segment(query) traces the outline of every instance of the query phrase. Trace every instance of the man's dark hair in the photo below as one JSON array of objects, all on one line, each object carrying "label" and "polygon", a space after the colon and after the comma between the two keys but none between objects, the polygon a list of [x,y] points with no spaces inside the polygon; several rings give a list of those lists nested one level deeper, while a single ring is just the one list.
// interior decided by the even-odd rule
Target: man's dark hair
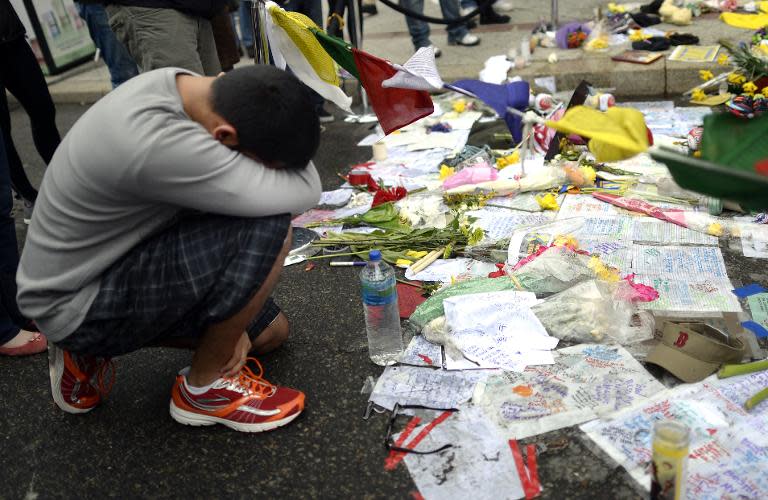
[{"label": "man's dark hair", "polygon": [[211,103],[214,111],[220,115],[237,130],[240,150],[254,155],[265,162],[279,162],[290,168],[304,168],[315,154],[319,145],[320,133],[319,119],[310,95],[310,90],[290,73],[268,65],[256,65],[233,70],[215,79],[212,88]]}]

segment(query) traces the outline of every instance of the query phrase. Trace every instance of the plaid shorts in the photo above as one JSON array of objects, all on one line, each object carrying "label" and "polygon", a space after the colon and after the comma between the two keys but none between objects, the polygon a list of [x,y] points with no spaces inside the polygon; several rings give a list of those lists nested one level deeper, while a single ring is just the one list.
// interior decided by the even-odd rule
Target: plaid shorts
[{"label": "plaid shorts", "polygon": [[[290,217],[286,215],[258,218],[243,218],[194,213],[183,217],[163,231],[143,241],[109,268],[102,276],[100,290],[80,327],[56,345],[66,350],[98,356],[115,356],[124,354],[171,339],[198,339],[208,327],[231,317],[242,309],[261,287],[279,255],[290,224]],[[276,318],[280,310],[271,298],[247,329],[252,341]]]}]

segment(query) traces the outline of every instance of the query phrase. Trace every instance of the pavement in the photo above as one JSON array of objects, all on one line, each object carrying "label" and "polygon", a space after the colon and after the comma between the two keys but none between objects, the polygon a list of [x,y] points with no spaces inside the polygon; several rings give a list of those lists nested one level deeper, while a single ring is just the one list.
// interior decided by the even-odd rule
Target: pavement
[{"label": "pavement", "polygon": [[[621,47],[602,53],[588,53],[582,50],[560,50],[539,48],[533,53],[531,64],[525,68],[511,71],[510,76],[519,75],[527,80],[541,76],[554,76],[559,90],[572,90],[583,78],[600,88],[610,89],[619,97],[664,96],[675,96],[697,85],[699,69],[710,69],[717,73],[722,69],[714,63],[702,64],[666,61],[666,57],[649,65],[611,62],[610,56],[627,48]],[[443,50],[443,56],[437,60],[440,73],[446,82],[476,77],[489,57],[508,53],[511,47],[519,50],[521,42],[541,20],[550,20],[550,2],[517,0],[515,9],[511,13],[512,23],[504,25],[483,25],[472,31],[481,37],[482,43],[475,47],[448,46],[444,26],[431,25],[431,41]],[[414,53],[403,15],[379,3],[377,15],[365,17],[363,48],[373,54],[400,63],[404,62]],[[48,78],[50,91],[56,103],[93,103],[111,90],[108,72],[102,61],[87,63],[65,73]],[[701,44],[713,44],[722,38],[742,41],[751,31],[728,27],[714,13],[695,19],[693,25],[682,27],[664,24],[653,27],[663,31],[675,31],[696,34],[701,40]],[[608,3],[601,0],[559,0],[559,23],[591,19],[596,8]],[[440,10],[435,0],[426,0],[424,13],[441,18]],[[547,62],[551,53],[557,54],[558,62],[554,64]],[[252,64],[254,60],[243,58],[239,65]],[[348,87],[348,91],[355,92],[355,84]]]},{"label": "pavement", "polygon": [[[117,380],[110,397],[99,407],[86,415],[70,415],[59,410],[51,400],[46,355],[19,359],[0,357],[0,465],[1,498],[15,499],[82,498],[363,498],[411,498],[416,488],[403,464],[390,472],[384,470],[386,416],[376,415],[366,422],[361,418],[368,397],[360,391],[369,376],[377,377],[383,371],[368,360],[357,269],[331,268],[323,264],[308,272],[302,264],[286,268],[275,297],[292,322],[292,336],[280,350],[261,359],[269,381],[302,389],[307,395],[307,410],[287,427],[263,434],[246,435],[220,427],[194,428],[175,423],[168,414],[170,391],[176,371],[190,363],[190,352],[157,348],[144,350],[116,359]],[[574,427],[523,440],[537,445],[544,499],[638,499],[648,497],[625,472]],[[369,126],[338,121],[327,125],[316,161],[326,191],[341,184],[336,173],[369,158],[371,150],[354,146],[368,131]],[[768,286],[768,274],[761,260],[743,258],[737,241],[722,246],[734,286],[753,282]],[[26,114],[19,110],[12,112],[13,138],[34,184],[39,183],[44,167],[33,146]],[[86,110],[88,106],[59,104],[57,120],[63,135]],[[483,125],[474,130],[471,142],[483,143],[504,125]],[[17,225],[21,246],[27,231],[18,210]]]}]

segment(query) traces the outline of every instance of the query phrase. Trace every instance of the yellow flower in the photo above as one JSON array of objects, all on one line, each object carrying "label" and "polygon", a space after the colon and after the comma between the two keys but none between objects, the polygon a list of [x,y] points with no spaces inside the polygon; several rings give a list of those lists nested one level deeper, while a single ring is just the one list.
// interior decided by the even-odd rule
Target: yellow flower
[{"label": "yellow flower", "polygon": [[615,14],[619,14],[624,13],[626,12],[626,8],[622,5],[618,5],[613,2],[609,2],[611,3],[608,3],[607,7],[610,13]]},{"label": "yellow flower", "polygon": [[460,113],[464,112],[466,108],[467,104],[466,100],[462,99],[455,100],[452,107],[455,112]]},{"label": "yellow flower", "polygon": [[501,170],[502,169],[510,165],[518,163],[520,160],[520,153],[518,149],[511,154],[497,159],[496,164],[497,168]]},{"label": "yellow flower", "polygon": [[411,257],[418,259],[419,259],[427,255],[429,253],[426,251],[421,251],[409,250],[406,252],[406,256]]},{"label": "yellow flower", "polygon": [[707,97],[706,93],[701,89],[697,88],[693,90],[692,95],[692,100],[697,101],[702,101],[706,99]]},{"label": "yellow flower", "polygon": [[743,92],[750,95],[754,95],[754,94],[758,89],[758,87],[751,81],[744,83],[742,87]]},{"label": "yellow flower", "polygon": [[455,173],[455,168],[442,164],[440,168],[439,177],[441,181],[451,176]]},{"label": "yellow flower", "polygon": [[729,58],[727,54],[720,54],[717,59],[717,63],[720,65],[727,65],[729,62]]},{"label": "yellow flower", "polygon": [[400,258],[396,260],[395,265],[399,267],[406,267],[406,268],[413,264],[413,262],[409,260]]},{"label": "yellow flower", "polygon": [[712,223],[708,226],[707,231],[707,233],[713,236],[721,237],[724,233],[723,226],[719,223]]},{"label": "yellow flower", "polygon": [[745,82],[746,78],[742,75],[738,73],[731,73],[727,78],[728,83],[739,85]]},{"label": "yellow flower", "polygon": [[761,92],[763,95],[764,96],[768,98],[768,87],[764,87]]},{"label": "yellow flower", "polygon": [[707,81],[712,79],[714,76],[712,72],[708,70],[699,70],[699,76],[703,81]]},{"label": "yellow flower", "polygon": [[543,210],[559,210],[559,206],[555,195],[551,193],[541,194],[537,195],[535,199]]},{"label": "yellow flower", "polygon": [[618,282],[620,278],[618,270],[607,266],[596,255],[591,257],[588,266],[595,274],[598,279],[610,282]]},{"label": "yellow flower", "polygon": [[552,246],[567,246],[572,248],[577,249],[579,245],[575,237],[571,235],[557,235],[553,241]]},{"label": "yellow flower", "polygon": [[642,41],[648,38],[650,38],[650,35],[645,34],[642,30],[638,29],[639,30],[634,30],[630,33],[629,37],[630,41]]}]

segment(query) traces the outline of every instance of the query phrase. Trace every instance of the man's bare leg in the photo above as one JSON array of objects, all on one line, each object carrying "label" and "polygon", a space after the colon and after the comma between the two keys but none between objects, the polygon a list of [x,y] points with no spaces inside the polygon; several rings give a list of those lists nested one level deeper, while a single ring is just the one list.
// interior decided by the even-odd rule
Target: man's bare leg
[{"label": "man's bare leg", "polygon": [[262,309],[266,301],[271,295],[277,283],[286,257],[290,249],[292,232],[289,228],[283,247],[263,284],[246,306],[230,318],[206,329],[194,354],[187,379],[191,386],[203,387],[210,384],[221,376],[221,370],[229,362],[242,338],[246,328]]}]

